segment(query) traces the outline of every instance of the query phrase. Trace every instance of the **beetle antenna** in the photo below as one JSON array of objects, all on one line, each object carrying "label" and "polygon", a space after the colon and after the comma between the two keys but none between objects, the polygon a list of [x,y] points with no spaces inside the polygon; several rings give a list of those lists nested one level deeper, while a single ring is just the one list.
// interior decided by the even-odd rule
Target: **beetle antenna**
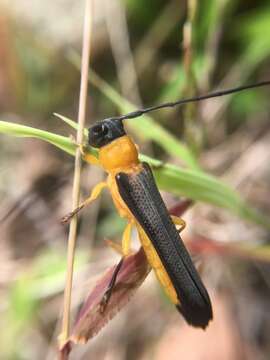
[{"label": "beetle antenna", "polygon": [[206,100],[212,98],[218,97],[235,93],[254,88],[270,85],[270,80],[264,81],[253,84],[238,87],[229,89],[222,90],[207,94],[188,98],[172,102],[168,102],[158,105],[136,110],[126,114],[110,118],[113,120],[122,120],[136,118],[141,116],[147,113],[164,108],[173,107],[180,105],[186,104],[187,103]]}]

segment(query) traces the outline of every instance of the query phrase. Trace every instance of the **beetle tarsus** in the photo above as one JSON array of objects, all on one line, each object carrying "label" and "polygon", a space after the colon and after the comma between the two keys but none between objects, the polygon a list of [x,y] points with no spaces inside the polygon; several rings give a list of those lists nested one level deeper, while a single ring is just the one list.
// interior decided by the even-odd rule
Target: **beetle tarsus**
[{"label": "beetle tarsus", "polygon": [[121,269],[124,259],[124,257],[121,258],[121,259],[114,270],[114,271],[107,289],[104,294],[101,300],[100,305],[100,312],[102,313],[105,311],[110,299],[116,283],[117,277]]},{"label": "beetle tarsus", "polygon": [[80,206],[76,208],[76,209],[62,217],[61,222],[62,224],[66,224],[66,223],[70,222],[70,221],[74,215],[76,215],[83,207],[84,206]]}]

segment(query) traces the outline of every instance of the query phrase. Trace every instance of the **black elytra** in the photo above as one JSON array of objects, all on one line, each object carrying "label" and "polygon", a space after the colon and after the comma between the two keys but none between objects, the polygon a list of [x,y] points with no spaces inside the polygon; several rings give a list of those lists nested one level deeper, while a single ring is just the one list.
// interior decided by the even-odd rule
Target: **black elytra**
[{"label": "black elytra", "polygon": [[176,306],[188,323],[195,327],[200,327],[205,329],[213,316],[211,301],[207,291],[198,273],[182,240],[173,223],[156,185],[150,166],[144,162],[142,172],[129,174],[121,172],[116,175],[116,181],[119,193],[122,199],[126,204],[137,221],[141,226],[150,240],[158,255],[170,279],[177,294],[179,302]]}]

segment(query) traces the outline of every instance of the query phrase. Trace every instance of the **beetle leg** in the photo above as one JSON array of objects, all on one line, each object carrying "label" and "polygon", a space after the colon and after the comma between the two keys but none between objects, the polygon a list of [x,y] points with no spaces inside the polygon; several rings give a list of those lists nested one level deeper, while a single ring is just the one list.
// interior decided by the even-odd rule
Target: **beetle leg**
[{"label": "beetle leg", "polygon": [[98,158],[97,158],[93,155],[89,153],[85,153],[84,150],[84,147],[81,144],[80,146],[81,147],[82,146],[82,150],[83,149],[82,151],[80,147],[81,154],[82,153],[83,160],[93,165],[99,165],[99,161]]},{"label": "beetle leg", "polygon": [[61,219],[61,222],[64,223],[68,222],[70,219],[82,209],[86,206],[87,206],[99,196],[101,192],[107,185],[107,183],[105,182],[101,182],[97,184],[93,189],[90,196],[84,201],[75,209],[71,212],[69,213]]},{"label": "beetle leg", "polygon": [[99,161],[98,158],[86,151],[87,147],[87,145],[82,143],[78,143],[74,140],[76,139],[72,139],[73,143],[75,143],[76,146],[79,147],[81,155],[84,161],[85,161],[93,165],[99,165]]},{"label": "beetle leg", "polygon": [[128,223],[128,224],[125,229],[122,238],[122,252],[124,257],[129,255],[130,253],[130,249],[131,235],[132,223]]},{"label": "beetle leg", "polygon": [[109,246],[116,252],[123,257],[130,255],[134,251],[130,250],[130,245],[131,233],[132,223],[128,223],[128,224],[125,229],[122,236],[122,244],[120,244],[114,241],[107,239],[106,240],[107,245]]},{"label": "beetle leg", "polygon": [[124,259],[124,257],[122,257],[119,262],[115,268],[109,284],[108,285],[107,289],[104,293],[102,298],[100,302],[100,311],[102,314],[105,310],[108,304],[112,294],[117,278],[118,275],[121,269]]},{"label": "beetle leg", "polygon": [[129,223],[126,227],[123,233],[122,240],[122,244],[117,243],[111,240],[106,240],[107,245],[109,246],[115,251],[123,257],[130,255],[132,252],[130,249],[131,231],[132,227],[132,223]]},{"label": "beetle leg", "polygon": [[123,256],[123,253],[121,244],[118,243],[114,241],[107,239],[106,240],[106,244],[109,246],[116,252],[120,255]]},{"label": "beetle leg", "polygon": [[186,226],[186,222],[181,218],[173,215],[171,215],[171,218],[174,224],[180,227],[180,228],[177,229],[177,230],[179,233],[183,231]]},{"label": "beetle leg", "polygon": [[161,161],[159,161],[159,163],[155,165],[151,165],[151,168],[155,170],[159,170],[163,168],[165,164],[165,162]]},{"label": "beetle leg", "polygon": [[131,235],[132,223],[128,223],[128,224],[125,229],[122,238],[122,247],[117,246],[119,245],[112,242],[108,242],[109,245],[118,252],[122,253],[122,257],[119,262],[115,268],[109,284],[107,289],[104,294],[100,304],[100,311],[103,313],[109,301],[111,296],[117,279],[117,275],[118,275],[121,269],[121,267],[125,257],[127,257],[130,253],[130,245]]}]

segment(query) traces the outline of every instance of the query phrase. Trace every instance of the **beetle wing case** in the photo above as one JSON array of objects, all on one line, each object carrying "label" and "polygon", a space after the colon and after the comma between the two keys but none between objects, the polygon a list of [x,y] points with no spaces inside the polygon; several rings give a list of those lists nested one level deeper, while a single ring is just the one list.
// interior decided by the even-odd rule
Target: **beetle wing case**
[{"label": "beetle wing case", "polygon": [[205,328],[212,317],[212,308],[210,299],[208,293],[201,280],[195,268],[182,240],[173,223],[156,185],[151,169],[148,164],[144,163],[142,172],[129,174],[121,172],[116,175],[116,181],[120,195],[150,240],[156,251],[175,289],[180,303],[176,306],[188,323],[194,326]]}]

